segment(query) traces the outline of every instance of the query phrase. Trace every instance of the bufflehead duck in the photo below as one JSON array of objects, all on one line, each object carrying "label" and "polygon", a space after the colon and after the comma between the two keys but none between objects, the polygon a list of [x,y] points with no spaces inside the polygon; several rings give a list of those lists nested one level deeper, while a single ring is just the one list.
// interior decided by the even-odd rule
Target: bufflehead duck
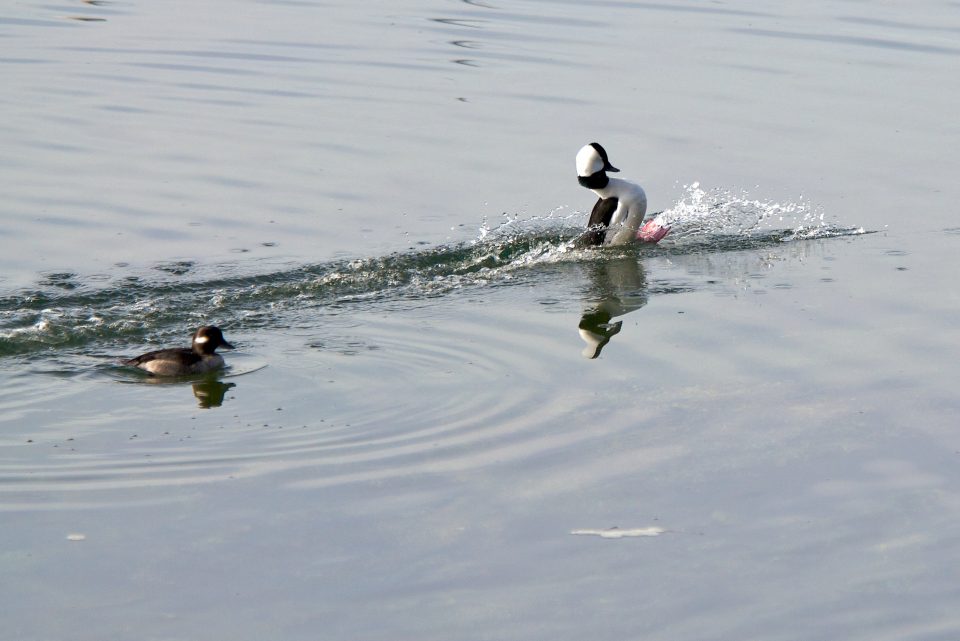
[{"label": "bufflehead duck", "polygon": [[214,351],[219,347],[234,349],[232,345],[225,340],[220,329],[214,326],[205,326],[198,329],[193,336],[191,348],[173,348],[153,351],[122,362],[125,365],[137,367],[157,376],[179,376],[203,373],[224,367],[224,359]]},{"label": "bufflehead duck", "polygon": [[[606,151],[599,143],[593,142],[581,148],[575,157],[579,183],[594,192],[599,198],[591,213],[587,231],[581,238],[582,243],[588,245],[621,245],[630,243],[637,239],[639,231],[646,215],[647,200],[643,187],[622,179],[608,177],[606,172],[620,172],[609,161]],[[641,234],[640,239],[649,240]]]}]

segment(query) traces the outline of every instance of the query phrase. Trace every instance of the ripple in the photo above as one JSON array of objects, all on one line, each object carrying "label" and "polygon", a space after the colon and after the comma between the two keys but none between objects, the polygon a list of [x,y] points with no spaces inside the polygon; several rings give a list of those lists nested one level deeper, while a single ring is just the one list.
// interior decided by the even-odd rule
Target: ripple
[{"label": "ripple", "polygon": [[[268,475],[283,486],[306,491],[339,484],[399,482],[421,475],[462,473],[565,451],[636,422],[617,417],[620,401],[598,403],[597,391],[573,386],[562,395],[540,385],[568,367],[570,381],[584,374],[577,334],[582,313],[621,316],[646,305],[649,295],[690,291],[705,285],[687,275],[647,281],[640,260],[665,259],[690,266],[690,274],[718,274],[717,262],[742,281],[768,272],[756,268],[773,253],[757,250],[824,236],[797,234],[798,228],[840,231],[810,222],[810,208],[765,203],[723,192],[695,192],[665,213],[681,232],[659,246],[577,250],[572,244],[583,222],[579,214],[526,219],[506,216],[496,224],[484,224],[473,241],[450,245],[418,246],[405,252],[264,270],[171,261],[138,276],[89,277],[69,271],[51,272],[35,287],[0,298],[0,346],[7,350],[6,367],[24,369],[1,401],[7,447],[0,465],[0,510],[55,510],[164,500],[163,487],[188,487]],[[244,352],[227,358],[231,368],[212,381],[156,385],[119,376],[110,351],[139,352],[147,345],[185,342],[190,327],[216,317]],[[538,309],[549,303],[553,319],[570,317],[568,331],[543,333],[540,325],[514,319],[517,293],[529,290]],[[284,388],[282,407],[263,405],[264,391]],[[260,354],[263,340],[271,354],[287,354],[285,367],[262,367],[275,361]],[[784,212],[796,215],[789,229],[765,228],[770,218],[781,224]],[[646,406],[635,419],[652,421],[663,405]],[[654,447],[647,453],[652,463],[677,455]],[[581,309],[568,309],[571,290],[581,299]],[[445,312],[450,304],[471,305],[470,311]],[[637,391],[625,388],[612,393],[628,395],[633,408]],[[269,327],[268,339],[255,332],[245,342],[243,334]],[[119,412],[104,411],[103,398],[109,398]],[[498,307],[501,295],[515,303]]]},{"label": "ripple", "polygon": [[[502,372],[509,371],[514,382],[545,377],[545,365],[534,362],[517,368],[512,355],[529,340],[524,330],[504,338],[500,324],[480,317],[470,324],[453,326],[438,323],[429,327],[388,319],[366,329],[378,338],[380,350],[374,357],[377,379],[358,373],[360,385],[350,379],[335,389],[352,389],[342,408],[332,408],[327,417],[317,418],[312,404],[299,410],[290,398],[282,408],[239,411],[232,419],[207,413],[193,425],[184,412],[166,412],[168,418],[133,411],[129,417],[108,417],[74,397],[71,424],[33,435],[28,445],[43,456],[20,456],[0,462],[0,510],[63,509],[74,495],[83,506],[107,505],[135,490],[185,487],[263,475],[281,475],[286,486],[303,489],[346,483],[380,481],[449,470],[467,470],[568,445],[590,436],[572,425],[558,429],[572,408],[565,402],[544,404],[537,386],[505,383]],[[183,384],[160,387],[120,385],[123,408],[138,404],[133,400],[157,392],[177,392]],[[63,404],[86,386],[59,379],[51,384]],[[16,412],[19,402],[35,409],[37,398],[48,390],[35,389],[18,402],[8,401],[3,410]],[[363,395],[385,395],[387,389],[396,403],[363,404]],[[60,494],[60,500],[51,506],[36,497],[36,492]],[[113,381],[102,379],[89,384],[113,386]]]},{"label": "ripple", "polygon": [[764,29],[749,27],[730,27],[727,31],[749,35],[782,39],[799,40],[845,45],[852,45],[870,48],[876,48],[913,53],[927,53],[953,56],[960,55],[960,48],[885,38],[858,36],[842,34],[805,33],[782,30]]}]

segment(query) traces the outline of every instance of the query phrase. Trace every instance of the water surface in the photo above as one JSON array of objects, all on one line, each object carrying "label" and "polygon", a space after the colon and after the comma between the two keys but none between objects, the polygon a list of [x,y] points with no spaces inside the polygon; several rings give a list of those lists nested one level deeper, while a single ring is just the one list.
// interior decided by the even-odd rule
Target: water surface
[{"label": "water surface", "polygon": [[[0,532],[0,616],[13,639],[196,638],[279,639],[578,639],[595,636],[667,639],[951,639],[960,633],[955,575],[958,553],[958,271],[956,75],[960,25],[951,2],[901,6],[820,1],[785,8],[748,3],[527,2],[318,3],[23,3],[0,12],[3,199],[0,214],[0,508],[8,525]],[[571,244],[593,200],[573,179],[575,151],[593,139],[602,142],[625,177],[639,180],[674,232],[658,246],[584,252]],[[119,358],[186,341],[196,325],[215,322],[238,347],[219,376],[158,384],[116,365]]]}]

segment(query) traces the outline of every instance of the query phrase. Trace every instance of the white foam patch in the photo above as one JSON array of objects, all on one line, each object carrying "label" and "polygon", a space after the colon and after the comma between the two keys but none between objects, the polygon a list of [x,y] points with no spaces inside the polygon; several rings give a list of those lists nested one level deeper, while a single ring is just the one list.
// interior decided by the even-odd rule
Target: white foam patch
[{"label": "white foam patch", "polygon": [[796,231],[822,228],[826,225],[823,209],[804,200],[780,202],[752,198],[744,191],[737,192],[719,188],[706,191],[698,181],[684,186],[684,196],[670,208],[660,213],[655,219],[659,224],[671,227],[674,241],[683,236],[724,233],[748,234],[766,228],[788,228]]},{"label": "white foam patch", "polygon": [[617,527],[606,529],[580,529],[571,531],[571,535],[589,535],[600,536],[601,538],[616,539],[627,537],[649,537],[658,536],[666,531],[666,529],[654,526],[643,528],[622,529]]}]

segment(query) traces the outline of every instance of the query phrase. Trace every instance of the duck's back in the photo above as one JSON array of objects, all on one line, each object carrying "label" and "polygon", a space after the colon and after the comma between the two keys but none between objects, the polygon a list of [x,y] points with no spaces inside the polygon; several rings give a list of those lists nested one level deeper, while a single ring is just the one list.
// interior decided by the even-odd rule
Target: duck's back
[{"label": "duck's back", "polygon": [[[171,348],[149,352],[124,362],[124,364],[137,367],[153,374],[163,376],[173,376],[201,372],[214,367],[206,363],[204,357],[190,349],[184,348]],[[222,365],[222,357],[220,361]]]}]

